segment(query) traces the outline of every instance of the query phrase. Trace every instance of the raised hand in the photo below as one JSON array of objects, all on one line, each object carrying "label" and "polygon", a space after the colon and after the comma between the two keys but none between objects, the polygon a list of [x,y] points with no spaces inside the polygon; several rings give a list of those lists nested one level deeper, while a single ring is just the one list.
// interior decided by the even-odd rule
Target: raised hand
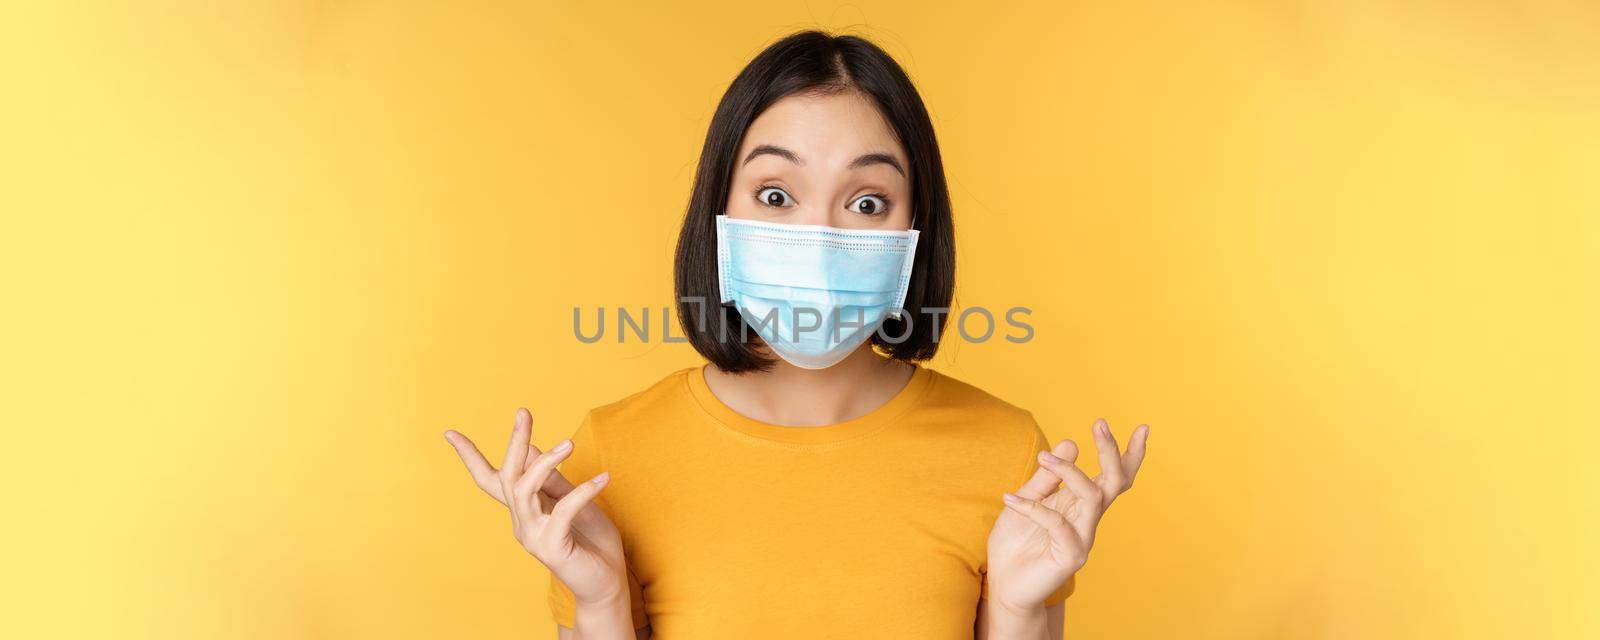
[{"label": "raised hand", "polygon": [[1072,440],[1064,440],[1048,452],[1039,452],[1039,470],[1018,491],[1004,495],[1005,507],[992,529],[988,544],[989,599],[1015,610],[1036,608],[1085,564],[1103,513],[1116,498],[1130,488],[1144,457],[1149,427],[1141,424],[1135,429],[1127,451],[1123,453],[1103,418],[1092,427],[1102,473],[1091,480],[1075,464],[1079,450]]},{"label": "raised hand", "polygon": [[453,430],[445,433],[476,483],[484,491],[510,509],[515,537],[529,553],[545,565],[573,592],[577,604],[609,602],[628,598],[623,549],[617,528],[593,501],[609,480],[607,471],[575,487],[555,467],[573,453],[573,443],[567,439],[543,453],[530,444],[531,416],[525,409],[519,409],[502,465],[495,470],[468,437]]}]

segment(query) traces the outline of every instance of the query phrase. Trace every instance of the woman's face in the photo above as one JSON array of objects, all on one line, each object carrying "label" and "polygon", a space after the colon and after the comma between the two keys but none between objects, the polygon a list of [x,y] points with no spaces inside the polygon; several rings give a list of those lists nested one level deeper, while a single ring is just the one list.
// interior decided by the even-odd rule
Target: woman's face
[{"label": "woman's face", "polygon": [[777,101],[755,119],[745,134],[739,153],[725,210],[730,218],[793,224],[825,225],[839,228],[905,230],[911,227],[912,197],[907,157],[890,126],[870,99],[855,90],[826,95],[793,95]]}]

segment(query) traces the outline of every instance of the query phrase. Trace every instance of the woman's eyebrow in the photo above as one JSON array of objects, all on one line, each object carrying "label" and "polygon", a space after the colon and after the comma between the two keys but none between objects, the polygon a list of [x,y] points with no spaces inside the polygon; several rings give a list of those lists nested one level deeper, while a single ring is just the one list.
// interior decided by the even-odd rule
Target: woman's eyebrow
[{"label": "woman's eyebrow", "polygon": [[742,164],[747,164],[756,157],[763,155],[773,155],[786,159],[792,163],[803,166],[805,164],[796,154],[789,150],[781,147],[767,144],[763,144],[756,147],[747,155]]},{"label": "woman's eyebrow", "polygon": [[847,168],[854,169],[874,164],[885,164],[890,166],[903,176],[905,176],[905,170],[899,161],[891,155],[884,153],[869,153],[856,158]]},{"label": "woman's eyebrow", "polygon": [[[905,175],[904,167],[896,158],[889,154],[880,152],[865,154],[855,159],[847,168],[852,170],[875,164],[884,164],[890,166],[903,176]],[[756,157],[763,155],[771,155],[783,158],[797,165],[804,166],[804,161],[793,152],[785,148],[767,144],[763,144],[756,147],[747,155],[742,164],[747,164]]]}]

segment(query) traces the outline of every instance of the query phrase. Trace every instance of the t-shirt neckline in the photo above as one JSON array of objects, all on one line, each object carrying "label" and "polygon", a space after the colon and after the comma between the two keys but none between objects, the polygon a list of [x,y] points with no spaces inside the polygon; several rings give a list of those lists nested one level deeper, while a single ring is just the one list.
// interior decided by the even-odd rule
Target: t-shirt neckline
[{"label": "t-shirt neckline", "polygon": [[702,410],[723,427],[758,439],[793,444],[833,444],[864,437],[894,423],[897,418],[916,403],[922,393],[931,383],[933,375],[932,370],[914,364],[913,374],[900,390],[885,403],[861,416],[834,424],[814,426],[789,426],[766,423],[741,414],[729,407],[714,395],[705,379],[704,370],[709,364],[687,369],[684,375],[691,395]]}]

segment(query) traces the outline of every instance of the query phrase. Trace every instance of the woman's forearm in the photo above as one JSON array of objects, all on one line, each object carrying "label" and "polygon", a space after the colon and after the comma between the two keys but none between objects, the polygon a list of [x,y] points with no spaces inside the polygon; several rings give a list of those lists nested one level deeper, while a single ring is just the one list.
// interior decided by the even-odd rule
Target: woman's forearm
[{"label": "woman's forearm", "polygon": [[982,640],[1043,640],[1049,638],[1050,627],[1046,608],[1041,605],[1030,607],[1012,607],[991,599],[984,599],[984,618],[980,636]]},{"label": "woman's forearm", "polygon": [[575,636],[582,640],[634,640],[636,636],[632,622],[629,595],[625,590],[617,597],[594,603],[578,603],[576,607],[575,624]]}]

